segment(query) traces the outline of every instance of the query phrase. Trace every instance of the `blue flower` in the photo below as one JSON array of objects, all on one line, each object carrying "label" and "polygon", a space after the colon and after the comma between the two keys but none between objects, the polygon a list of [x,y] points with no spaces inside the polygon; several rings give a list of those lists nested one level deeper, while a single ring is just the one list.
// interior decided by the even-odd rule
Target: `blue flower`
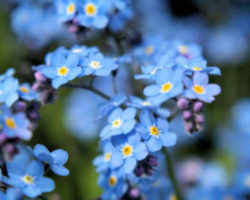
[{"label": "blue flower", "polygon": [[217,75],[221,75],[221,72],[219,68],[217,67],[207,67],[207,61],[203,59],[199,58],[196,59],[191,59],[186,62],[187,63],[182,66],[186,69],[187,72],[205,72],[209,74]]},{"label": "blue flower", "polygon": [[67,162],[68,158],[68,154],[66,151],[59,149],[52,152],[48,152],[50,151],[43,145],[39,144],[35,145],[35,146],[33,151],[36,158],[42,162],[50,164],[49,165],[51,170],[56,174],[62,176],[67,176],[69,173],[68,169],[66,169],[63,165]]},{"label": "blue flower", "polygon": [[112,200],[116,200],[118,199],[127,191],[128,185],[124,177],[122,170],[108,170],[103,173],[101,173],[98,179],[98,183],[104,190],[102,197],[103,200],[107,200],[111,199]]},{"label": "blue flower", "polygon": [[79,24],[86,27],[90,28],[94,28],[101,29],[107,26],[108,22],[108,16],[107,16],[110,5],[110,2],[108,2],[104,0],[84,0],[84,2],[83,6],[81,6],[79,13],[77,17]]},{"label": "blue flower", "polygon": [[87,58],[83,60],[84,61],[80,64],[83,66],[83,75],[88,75],[93,74],[99,76],[106,76],[110,75],[111,71],[112,71],[118,68],[118,66],[114,59],[113,58],[105,57],[100,53],[96,52],[90,52]]},{"label": "blue flower", "polygon": [[202,73],[196,72],[193,77],[193,81],[189,80],[191,79],[186,79],[185,82],[185,84],[188,89],[184,91],[184,96],[191,99],[198,99],[209,103],[215,100],[214,96],[218,95],[221,91],[220,87],[216,84],[208,84],[208,76],[206,73]]},{"label": "blue flower", "polygon": [[123,104],[127,99],[127,97],[126,96],[122,94],[119,94],[117,95],[107,102],[100,105],[99,111],[100,115],[101,118],[108,115],[116,108]]},{"label": "blue flower", "polygon": [[117,163],[121,163],[123,165],[121,166],[126,174],[131,174],[135,168],[138,161],[142,160],[148,155],[148,151],[146,146],[141,140],[140,134],[134,133],[133,132],[127,135],[123,135],[117,136],[112,138],[112,142],[114,146],[117,150],[117,152],[115,152],[113,156],[115,156]]},{"label": "blue flower", "polygon": [[32,161],[29,163],[25,163],[22,161],[17,163],[14,159],[13,161],[7,163],[7,169],[9,178],[8,183],[10,185],[19,189],[27,196],[33,198],[38,196],[45,192],[50,192],[55,189],[54,188],[54,182],[50,179],[43,176],[44,174],[44,168],[42,164],[40,162],[36,161]]},{"label": "blue flower", "polygon": [[179,63],[186,62],[187,58],[188,59],[200,58],[202,55],[202,50],[199,45],[193,44],[187,44],[180,41],[174,41],[172,45],[174,46],[170,49],[172,49],[174,50],[176,57],[176,62]]},{"label": "blue flower", "polygon": [[150,152],[154,152],[158,151],[163,147],[167,147],[175,145],[176,143],[177,138],[175,134],[168,131],[169,127],[169,126],[166,120],[160,118],[156,119],[155,119],[153,115],[150,111],[146,110],[142,110],[140,114],[140,119],[141,123],[136,127],[136,131],[140,133],[142,137]]},{"label": "blue flower", "polygon": [[79,58],[78,56],[74,54],[69,54],[66,58],[64,54],[59,53],[57,53],[53,56],[52,56],[48,66],[39,66],[34,69],[38,71],[45,75],[46,78],[52,79],[52,85],[55,89],[62,85],[72,80],[80,75],[82,71],[80,67],[78,66],[79,62]]},{"label": "blue flower", "polygon": [[131,96],[130,95],[129,100],[126,105],[140,109],[147,109],[151,111],[164,118],[166,118],[170,116],[170,111],[168,109],[160,107],[156,104],[153,103],[151,99],[147,99],[145,100],[135,96]]},{"label": "blue flower", "polygon": [[23,84],[21,84],[19,88],[19,96],[23,99],[29,101],[35,100],[39,100],[39,98],[38,93],[31,88],[29,84],[25,83]]},{"label": "blue flower", "polygon": [[59,19],[64,22],[67,21],[72,20],[75,16],[78,10],[77,1],[75,0],[58,0],[53,3],[56,5],[58,14],[59,15]]},{"label": "blue flower", "polygon": [[14,137],[20,138],[25,140],[29,140],[31,138],[32,134],[30,130],[29,129],[30,123],[26,117],[24,113],[22,113],[12,114],[9,108],[5,106],[1,106],[0,109],[1,113],[2,111],[0,118],[0,124],[2,125],[2,129],[5,134],[10,138],[16,138]]},{"label": "blue flower", "polygon": [[122,108],[117,108],[111,113],[108,119],[108,125],[105,126],[101,132],[100,136],[101,136],[102,139],[110,138],[112,136],[124,134],[128,134],[129,132],[133,130],[134,127],[136,122],[135,117],[136,113],[136,109],[132,108],[128,108],[124,110],[120,109]]},{"label": "blue flower", "polygon": [[175,69],[167,68],[165,68],[157,72],[156,79],[156,84],[152,85],[149,86],[144,89],[144,94],[149,97],[151,97],[150,100],[156,104],[160,104],[169,99],[177,96],[181,94],[183,90],[183,82],[182,84],[183,78],[183,70],[179,68]]},{"label": "blue flower", "polygon": [[13,69],[9,69],[9,70],[4,73],[4,74],[0,76],[0,103],[4,103],[8,106],[11,106],[18,98],[18,91],[19,85],[18,80],[13,77],[14,71]]},{"label": "blue flower", "polygon": [[116,148],[114,148],[114,147],[110,140],[106,140],[102,142],[102,146],[103,154],[94,159],[94,164],[97,168],[97,172],[102,172],[109,169],[114,169],[118,167],[122,164],[122,161],[116,158],[117,152]]}]

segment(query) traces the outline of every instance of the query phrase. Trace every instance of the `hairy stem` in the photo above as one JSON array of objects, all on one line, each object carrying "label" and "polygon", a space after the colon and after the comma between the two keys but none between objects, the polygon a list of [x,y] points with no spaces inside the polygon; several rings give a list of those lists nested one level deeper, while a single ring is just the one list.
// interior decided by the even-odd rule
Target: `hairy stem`
[{"label": "hairy stem", "polygon": [[97,89],[92,86],[88,86],[76,84],[72,84],[68,83],[68,84],[63,85],[66,87],[67,87],[79,89],[83,89],[88,90],[103,98],[107,100],[109,100],[112,98],[110,97],[101,91]]},{"label": "hairy stem", "polygon": [[167,148],[163,148],[165,149],[163,150],[166,156],[167,168],[168,175],[170,179],[176,196],[177,200],[183,200],[183,196],[182,196],[180,188],[176,177],[174,171],[174,164],[172,160],[171,155],[168,151]]}]

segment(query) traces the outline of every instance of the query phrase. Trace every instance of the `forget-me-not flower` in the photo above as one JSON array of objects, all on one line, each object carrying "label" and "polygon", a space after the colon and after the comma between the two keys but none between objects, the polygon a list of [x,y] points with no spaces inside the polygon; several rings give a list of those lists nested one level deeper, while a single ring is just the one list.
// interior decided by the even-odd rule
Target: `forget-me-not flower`
[{"label": "forget-me-not flower", "polygon": [[43,145],[39,144],[36,144],[33,150],[35,157],[42,162],[50,164],[49,165],[51,170],[56,174],[62,176],[67,176],[69,173],[68,169],[65,168],[64,165],[67,162],[68,158],[68,153],[65,151],[61,149],[55,150],[51,152]]},{"label": "forget-me-not flower", "polygon": [[167,147],[175,145],[176,143],[177,138],[175,134],[168,131],[169,127],[169,126],[166,120],[159,118],[155,119],[153,115],[150,111],[146,110],[142,110],[140,114],[140,119],[141,123],[137,126],[136,130],[140,133],[142,137],[150,152],[154,152],[158,151],[163,147]]},{"label": "forget-me-not flower", "polygon": [[124,110],[120,109],[122,108],[117,108],[112,112],[108,118],[108,125],[105,126],[101,132],[102,133],[100,135],[102,139],[111,138],[109,137],[123,134],[127,134],[131,131],[132,131],[136,123],[135,117],[136,113],[136,109],[134,108],[128,108]]}]

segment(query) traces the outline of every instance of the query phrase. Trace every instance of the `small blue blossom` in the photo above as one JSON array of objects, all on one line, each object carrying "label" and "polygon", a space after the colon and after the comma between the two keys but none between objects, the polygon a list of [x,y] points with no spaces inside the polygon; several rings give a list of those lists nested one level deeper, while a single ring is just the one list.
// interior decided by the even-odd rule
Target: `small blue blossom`
[{"label": "small blue blossom", "polygon": [[30,130],[29,129],[30,123],[26,117],[24,113],[22,113],[12,114],[9,108],[5,106],[1,106],[0,109],[1,113],[2,112],[0,116],[0,124],[2,125],[2,129],[5,134],[10,138],[14,138],[16,137],[24,140],[28,140],[31,138],[32,134]]},{"label": "small blue blossom", "polygon": [[112,71],[118,68],[118,66],[114,59],[113,58],[105,57],[100,53],[96,52],[91,52],[86,59],[85,58],[81,64],[83,67],[83,75],[89,75],[91,74],[99,76],[106,76],[110,75],[111,71]]},{"label": "small blue blossom", "polygon": [[206,73],[202,73],[196,72],[193,77],[193,81],[187,78],[185,81],[185,84],[188,89],[184,91],[184,96],[191,99],[197,99],[201,100],[205,102],[211,103],[215,99],[214,96],[218,95],[221,91],[220,87],[216,84],[208,84],[208,76]]},{"label": "small blue blossom", "polygon": [[4,103],[8,106],[11,106],[18,98],[18,91],[19,85],[18,80],[13,77],[14,71],[13,69],[9,69],[9,70],[4,73],[4,74],[0,76],[0,103]]},{"label": "small blue blossom", "polygon": [[142,110],[140,114],[140,119],[141,123],[136,127],[137,133],[138,131],[141,135],[150,152],[154,152],[158,151],[163,147],[169,147],[175,145],[176,143],[177,138],[175,134],[168,131],[169,127],[169,126],[166,120],[160,118],[156,119],[155,119],[153,115],[150,111],[146,110]]},{"label": "small blue blossom", "polygon": [[77,10],[77,1],[75,0],[58,0],[54,2],[55,6],[56,4],[58,16],[60,20],[64,22],[67,21],[71,20],[75,17]]},{"label": "small blue blossom", "polygon": [[209,74],[217,75],[221,75],[221,72],[219,68],[217,67],[207,67],[207,61],[203,59],[199,58],[197,59],[191,59],[186,62],[187,63],[183,65],[187,72],[205,72]]},{"label": "small blue blossom", "polygon": [[131,107],[134,107],[138,109],[147,109],[151,111],[164,118],[166,118],[170,116],[170,111],[168,109],[160,107],[156,104],[153,103],[151,99],[145,99],[145,100],[135,96],[130,96],[129,98],[129,102],[127,102],[127,105]]},{"label": "small blue blossom", "polygon": [[109,2],[102,0],[84,0],[84,2],[79,11],[78,17],[78,23],[83,26],[90,28],[94,28],[101,29],[107,26],[108,22],[108,16],[107,16],[110,5],[110,2]]},{"label": "small blue blossom", "polygon": [[68,158],[68,154],[66,151],[59,149],[52,152],[48,152],[50,151],[43,145],[39,144],[35,145],[33,152],[36,157],[36,158],[42,162],[50,164],[49,165],[51,170],[56,174],[62,176],[67,176],[69,173],[68,169],[66,169],[63,165],[67,162]]},{"label": "small blue blossom", "polygon": [[103,173],[101,173],[98,179],[98,183],[104,190],[102,197],[103,200],[115,200],[120,198],[126,191],[128,187],[127,183],[124,177],[122,170],[108,170]]},{"label": "small blue blossom", "polygon": [[32,161],[29,163],[20,162],[16,162],[15,160],[12,161],[7,163],[7,169],[9,178],[8,183],[10,185],[15,187],[19,189],[27,196],[33,198],[38,196],[45,192],[50,192],[55,189],[54,188],[54,182],[50,179],[43,176],[44,174],[44,168],[42,164],[40,162],[36,161]]},{"label": "small blue blossom", "polygon": [[123,134],[127,134],[131,131],[132,131],[134,127],[136,122],[135,117],[136,113],[136,109],[132,108],[128,108],[124,110],[120,109],[122,108],[117,108],[111,113],[108,119],[108,125],[105,126],[101,132],[100,136],[101,136],[102,139],[111,138],[109,137]]},{"label": "small blue blossom", "polygon": [[165,68],[157,72],[156,77],[156,84],[148,86],[144,89],[144,94],[149,97],[150,97],[151,101],[157,103],[155,104],[160,104],[169,99],[177,96],[181,94],[183,90],[183,82],[182,84],[183,78],[183,70],[179,68],[175,69],[169,69]]},{"label": "small blue blossom", "polygon": [[125,173],[130,174],[132,173],[136,166],[137,162],[138,161],[142,160],[148,155],[148,151],[146,146],[141,140],[140,134],[134,133],[133,132],[127,135],[123,135],[117,136],[112,138],[112,142],[114,146],[118,151],[115,154],[117,155],[114,155],[117,160],[117,162],[122,163],[122,167]]},{"label": "small blue blossom", "polygon": [[74,54],[69,54],[66,58],[63,54],[57,53],[50,61],[50,65],[48,66],[39,66],[34,69],[42,73],[46,77],[52,80],[52,87],[57,88],[66,83],[72,80],[80,75],[82,71],[80,67],[78,66],[79,62],[79,58],[78,56]]},{"label": "small blue blossom", "polygon": [[102,146],[103,154],[94,159],[94,165],[96,166],[97,170],[97,172],[102,172],[109,169],[114,169],[118,167],[122,164],[122,161],[118,159],[116,159],[117,151],[114,147],[110,140],[106,140],[102,142]]},{"label": "small blue blossom", "polygon": [[25,83],[23,85],[22,83],[19,87],[19,96],[23,99],[29,101],[35,100],[39,100],[39,98],[38,93],[31,88],[29,84]]}]

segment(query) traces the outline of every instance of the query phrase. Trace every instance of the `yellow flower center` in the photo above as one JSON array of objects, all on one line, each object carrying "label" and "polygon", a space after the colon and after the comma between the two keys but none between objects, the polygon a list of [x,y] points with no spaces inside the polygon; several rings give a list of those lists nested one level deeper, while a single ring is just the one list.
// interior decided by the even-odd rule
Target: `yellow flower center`
[{"label": "yellow flower center", "polygon": [[109,162],[111,158],[112,154],[110,153],[106,153],[104,156],[104,160],[105,162]]},{"label": "yellow flower center", "polygon": [[114,176],[110,176],[109,180],[109,184],[112,188],[117,182],[117,178]]},{"label": "yellow flower center", "polygon": [[100,62],[96,61],[91,61],[89,65],[91,68],[95,69],[99,69],[101,66]]},{"label": "yellow flower center", "polygon": [[141,104],[144,106],[150,106],[152,104],[150,102],[146,101],[145,101]]},{"label": "yellow flower center", "polygon": [[122,153],[124,157],[128,157],[132,155],[133,151],[133,147],[130,145],[129,144],[125,145],[122,149]]},{"label": "yellow flower center", "polygon": [[6,118],[5,121],[5,123],[9,128],[14,129],[16,128],[16,126],[15,122],[13,118]]},{"label": "yellow flower center", "polygon": [[70,6],[67,7],[67,14],[69,14],[69,15],[74,13],[75,11],[75,5],[76,4],[72,3],[68,5]]},{"label": "yellow flower center", "polygon": [[88,3],[85,7],[85,11],[86,15],[91,16],[92,16],[96,15],[97,11],[97,7],[92,3]]},{"label": "yellow flower center", "polygon": [[177,200],[177,199],[176,195],[172,194],[171,193],[169,200]]},{"label": "yellow flower center", "polygon": [[163,84],[161,88],[161,92],[164,93],[165,93],[169,92],[172,88],[173,87],[172,83],[168,82],[164,84]]},{"label": "yellow flower center", "polygon": [[59,68],[58,71],[58,75],[61,76],[66,76],[68,74],[69,70],[66,66],[63,66]]},{"label": "yellow flower center", "polygon": [[24,93],[28,93],[29,91],[29,89],[25,87],[20,87],[20,91]]},{"label": "yellow flower center", "polygon": [[155,126],[151,126],[149,129],[151,135],[156,136],[160,135],[159,134],[159,129]]},{"label": "yellow flower center", "polygon": [[178,48],[178,51],[182,54],[187,54],[188,52],[188,47],[184,45],[180,45]]},{"label": "yellow flower center", "polygon": [[204,94],[205,92],[204,87],[199,85],[194,85],[193,87],[193,91],[198,94]]},{"label": "yellow flower center", "polygon": [[145,53],[148,55],[152,54],[154,50],[154,47],[152,46],[147,46],[145,49]]},{"label": "yellow flower center", "polygon": [[201,71],[203,69],[201,68],[196,66],[192,68],[194,71]]},{"label": "yellow flower center", "polygon": [[22,180],[27,184],[32,184],[34,182],[34,178],[31,176],[27,175],[23,177]]},{"label": "yellow flower center", "polygon": [[122,124],[122,123],[121,119],[116,119],[118,120],[114,120],[112,123],[112,127],[115,128],[119,128]]}]

